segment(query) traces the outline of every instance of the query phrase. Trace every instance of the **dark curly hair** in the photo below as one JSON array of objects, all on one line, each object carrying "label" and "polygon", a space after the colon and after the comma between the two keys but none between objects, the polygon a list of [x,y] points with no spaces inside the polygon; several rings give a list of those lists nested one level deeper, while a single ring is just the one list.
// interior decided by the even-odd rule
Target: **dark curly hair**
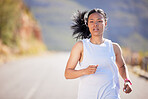
[{"label": "dark curly hair", "polygon": [[90,33],[91,34],[87,25],[88,20],[89,16],[93,13],[97,13],[95,12],[102,14],[106,22],[107,20],[106,13],[101,9],[95,8],[97,9],[93,9],[88,12],[89,11],[82,11],[84,12],[76,11],[78,12],[74,15],[73,16],[73,20],[74,22],[72,26],[71,25],[71,29],[73,29],[73,36],[78,35],[75,37],[77,41],[78,38],[79,39],[83,39],[90,38],[91,37]]}]

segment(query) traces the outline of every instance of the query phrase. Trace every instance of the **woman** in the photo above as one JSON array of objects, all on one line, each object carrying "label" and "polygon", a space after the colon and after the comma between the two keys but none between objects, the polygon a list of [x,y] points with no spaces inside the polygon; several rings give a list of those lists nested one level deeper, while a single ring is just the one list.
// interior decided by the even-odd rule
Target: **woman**
[{"label": "woman", "polygon": [[[125,93],[129,93],[132,91],[131,86],[131,82],[129,78],[126,65],[123,58],[120,46],[116,43],[110,42],[112,41],[104,38],[103,37],[104,30],[107,24],[107,20],[106,13],[101,9],[94,9],[88,12],[87,11],[83,12],[78,12],[77,16],[74,17],[74,21],[75,23],[72,27],[73,31],[74,29],[73,35],[77,35],[76,39],[81,39],[83,40],[77,42],[73,47],[65,70],[65,75],[66,79],[74,79],[79,77],[80,81],[78,93],[78,99],[120,99],[119,92],[119,88],[118,71],[123,79],[125,81],[123,90]],[[78,70],[75,69],[78,62],[79,62],[80,69]]]}]

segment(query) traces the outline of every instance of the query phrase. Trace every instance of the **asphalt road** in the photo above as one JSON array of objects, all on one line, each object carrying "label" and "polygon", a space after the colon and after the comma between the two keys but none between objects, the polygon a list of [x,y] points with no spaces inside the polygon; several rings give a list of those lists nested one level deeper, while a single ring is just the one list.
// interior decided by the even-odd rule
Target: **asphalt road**
[{"label": "asphalt road", "polygon": [[[59,52],[61,53],[48,54],[37,56],[19,59],[14,61],[9,62],[0,66],[0,99],[76,99],[77,97],[78,83],[79,79],[67,80],[64,77],[64,72],[66,64],[67,61],[70,53],[63,52]],[[133,91],[131,94],[127,94],[123,93],[122,89],[123,85],[123,82],[120,78],[121,85],[120,95],[121,93],[121,99],[147,99],[148,93],[148,81],[143,78],[141,78],[134,74],[130,72],[130,76],[132,81],[133,81]]]}]

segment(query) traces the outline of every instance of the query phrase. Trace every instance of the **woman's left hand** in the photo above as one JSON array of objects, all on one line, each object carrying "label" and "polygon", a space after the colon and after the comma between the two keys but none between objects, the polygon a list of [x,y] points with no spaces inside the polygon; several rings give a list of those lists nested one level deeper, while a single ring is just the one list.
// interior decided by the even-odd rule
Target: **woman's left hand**
[{"label": "woman's left hand", "polygon": [[129,94],[132,90],[131,86],[129,82],[125,82],[124,85],[123,91],[128,94],[128,92]]}]

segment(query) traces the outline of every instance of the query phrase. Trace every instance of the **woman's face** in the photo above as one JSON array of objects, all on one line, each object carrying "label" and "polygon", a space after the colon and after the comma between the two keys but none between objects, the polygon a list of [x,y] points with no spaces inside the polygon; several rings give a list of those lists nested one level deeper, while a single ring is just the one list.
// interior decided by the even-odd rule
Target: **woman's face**
[{"label": "woman's face", "polygon": [[102,14],[95,12],[97,13],[93,13],[89,16],[88,20],[88,24],[89,30],[92,36],[102,36],[106,25],[107,25],[107,21],[106,23],[105,20]]}]

